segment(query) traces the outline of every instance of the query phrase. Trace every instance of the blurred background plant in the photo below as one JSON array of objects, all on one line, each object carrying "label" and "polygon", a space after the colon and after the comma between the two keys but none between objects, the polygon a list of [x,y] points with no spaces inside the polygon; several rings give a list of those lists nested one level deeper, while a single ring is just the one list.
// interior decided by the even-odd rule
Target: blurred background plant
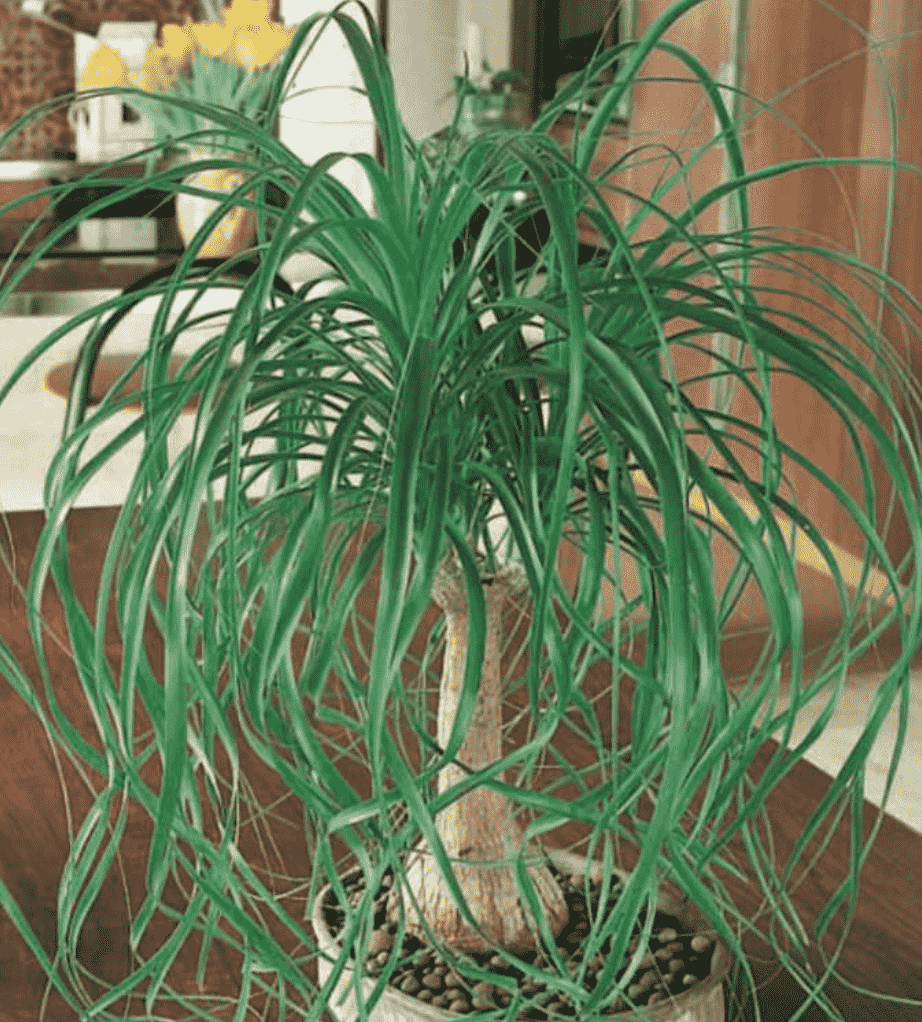
[{"label": "blurred background plant", "polygon": [[493,70],[488,61],[483,59],[479,68],[468,68],[467,73],[455,75],[452,93],[458,115],[457,127],[463,135],[489,130],[494,127],[507,128],[526,128],[530,120],[530,98],[524,90],[528,83],[525,77],[515,69]]},{"label": "blurred background plant", "polygon": [[[164,24],[160,30],[160,42],[149,49],[141,73],[133,73],[120,53],[111,46],[101,44],[90,59],[78,84],[78,91],[107,87],[134,86],[152,97],[164,95],[186,98],[236,111],[257,123],[266,117],[273,68],[291,44],[297,25],[287,26],[272,19],[270,0],[234,0],[214,20],[188,21],[184,25]],[[212,123],[202,113],[140,97],[126,97],[126,101],[150,118],[157,140],[176,140],[207,127]],[[203,5],[203,11],[217,12],[211,3]]]}]

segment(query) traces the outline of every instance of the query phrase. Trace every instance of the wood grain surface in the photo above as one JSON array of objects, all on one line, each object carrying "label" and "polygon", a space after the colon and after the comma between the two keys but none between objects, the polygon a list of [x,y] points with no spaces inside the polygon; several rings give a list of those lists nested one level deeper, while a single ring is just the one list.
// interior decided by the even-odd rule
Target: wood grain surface
[{"label": "wood grain surface", "polygon": [[[0,872],[47,950],[54,948],[57,885],[69,843],[60,776],[66,778],[76,820],[88,802],[71,768],[54,757],[41,726],[8,683],[1,682],[0,693]],[[922,999],[922,888],[917,881],[922,867],[922,836],[887,818],[866,867],[864,887],[854,926],[839,965],[849,982],[898,998]],[[0,569],[0,635],[30,672],[36,669],[28,645],[23,604],[13,580],[25,581],[43,519],[40,511],[9,514],[1,546],[12,571]],[[0,918],[0,1022],[34,1022],[40,1017],[45,987],[44,975],[8,918]],[[106,886],[90,913],[79,947],[82,962],[110,983],[121,976],[128,960],[125,894],[115,881]],[[801,762],[768,801],[779,856],[786,856],[827,787],[828,776]],[[73,511],[70,531],[75,583],[85,605],[92,601],[115,513],[114,509]],[[818,867],[803,877],[794,900],[808,926],[827,902],[834,880],[848,861],[847,831],[841,827]],[[753,942],[750,959],[763,984],[759,997],[763,1018],[770,1022],[788,1020],[803,999],[793,981]],[[872,999],[833,982],[828,990],[848,1022],[922,1022],[922,1007]],[[65,648],[49,643],[49,660],[58,697],[89,738],[94,732]],[[283,804],[274,832],[280,863],[290,875],[305,875],[306,865],[298,807]],[[132,809],[123,850],[126,879],[133,902],[143,890],[145,847],[151,824],[139,810]],[[239,983],[235,963],[228,954],[218,954],[208,975],[207,988],[232,996]],[[263,800],[285,793],[259,764],[246,757],[244,765]],[[72,1022],[75,1013],[53,995],[45,1006],[45,1022]],[[49,596],[44,608],[50,628],[63,638],[63,617],[58,600]],[[176,966],[177,984],[194,982],[195,946]],[[752,1005],[739,1006],[730,996],[730,1017],[754,1018]],[[738,891],[739,903],[754,913],[758,907],[752,892]],[[813,1006],[803,1017],[806,1022],[818,1022],[824,1016]],[[150,644],[151,664],[156,672],[159,658],[155,643]],[[113,657],[119,656],[118,640],[114,633],[108,648]],[[873,809],[868,805],[866,825],[870,825]],[[765,747],[762,762],[775,748]]]}]

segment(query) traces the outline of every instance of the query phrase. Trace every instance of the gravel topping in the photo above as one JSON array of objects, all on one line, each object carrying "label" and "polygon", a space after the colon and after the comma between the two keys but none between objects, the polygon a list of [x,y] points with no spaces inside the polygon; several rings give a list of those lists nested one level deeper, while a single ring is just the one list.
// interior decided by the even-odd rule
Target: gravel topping
[{"label": "gravel topping", "polygon": [[[473,967],[496,974],[496,983],[465,979],[447,964],[433,947],[415,935],[405,935],[389,986],[434,1006],[459,1014],[505,1009],[516,994],[523,1000],[517,1017],[530,1022],[542,1022],[554,1018],[575,1018],[576,1008],[568,998],[523,971],[516,962],[553,970],[545,951],[513,957],[491,952],[464,956]],[[620,996],[607,1010],[611,1013],[659,1003],[684,992],[709,975],[714,939],[703,933],[688,933],[676,917],[658,911],[654,917],[652,936],[627,990],[629,1001]],[[600,886],[590,881],[588,903],[585,878],[570,876],[550,866],[565,894],[570,914],[569,922],[557,939],[557,950],[572,975],[577,975],[585,962],[584,940],[590,928],[589,912],[597,909]],[[365,967],[371,977],[379,975],[392,955],[397,926],[386,919],[385,905],[392,878],[387,876],[376,901],[376,912]],[[587,991],[597,989],[611,944],[609,939],[586,965],[583,982]],[[330,933],[337,938],[346,920],[331,890],[323,907]],[[342,879],[351,905],[357,907],[364,896],[364,880],[358,872]],[[638,951],[639,925],[629,943],[629,954]],[[627,960],[614,972],[612,988],[626,972]],[[618,894],[614,885],[609,896],[609,907]]]}]

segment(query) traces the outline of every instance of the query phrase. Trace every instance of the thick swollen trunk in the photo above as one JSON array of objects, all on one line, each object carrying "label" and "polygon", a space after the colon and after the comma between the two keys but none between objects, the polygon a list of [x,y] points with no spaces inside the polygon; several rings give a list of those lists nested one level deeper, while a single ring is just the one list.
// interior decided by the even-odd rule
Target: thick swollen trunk
[{"label": "thick swollen trunk", "polygon": [[[470,952],[483,951],[495,944],[512,951],[535,950],[538,940],[537,926],[519,891],[514,864],[523,844],[522,830],[513,817],[512,805],[506,797],[484,789],[475,789],[455,801],[436,817],[435,824],[450,859],[459,861],[452,871],[484,936],[472,929],[463,918],[431,853],[421,844],[408,865],[407,881],[429,926],[455,948]],[[486,609],[486,648],[474,718],[456,758],[472,771],[487,767],[501,757],[502,715],[500,665],[503,608],[507,599],[522,588],[520,571],[507,569],[483,580]],[[449,740],[462,691],[468,644],[468,611],[463,578],[447,563],[432,593],[446,614],[446,646],[440,692],[437,741],[444,747]],[[567,922],[568,911],[560,888],[542,860],[540,847],[528,848],[536,860],[528,869],[552,931],[556,936]],[[440,772],[439,792],[449,789],[466,775],[461,768],[452,764]],[[407,901],[409,928],[422,931],[422,927]]]}]

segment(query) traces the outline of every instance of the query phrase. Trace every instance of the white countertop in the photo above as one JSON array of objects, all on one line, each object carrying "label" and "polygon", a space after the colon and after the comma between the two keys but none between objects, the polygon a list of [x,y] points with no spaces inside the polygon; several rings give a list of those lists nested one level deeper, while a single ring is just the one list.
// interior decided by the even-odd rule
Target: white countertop
[{"label": "white countertop", "polygon": [[56,159],[0,158],[0,182],[17,182],[40,181],[50,178],[72,177],[89,169],[86,165],[78,165],[75,161],[63,158]]},{"label": "white countertop", "polygon": [[[44,478],[59,444],[66,402],[47,388],[44,380],[51,369],[74,358],[90,326],[86,324],[60,340],[33,365],[0,408],[0,512],[42,508]],[[51,332],[67,322],[69,314],[0,316],[0,380],[7,381],[20,360]],[[117,506],[123,502],[138,454],[126,450],[109,464],[79,498],[76,506]],[[139,351],[146,343],[155,307],[155,299],[148,299],[126,317],[106,342],[105,352],[113,353]],[[292,257],[282,270],[294,285],[322,274],[325,265],[310,255]],[[138,414],[124,410],[114,417],[91,448],[95,451]],[[214,301],[204,295],[196,309],[225,309],[231,292],[218,289]],[[178,347],[180,353],[190,354],[202,337],[187,332]],[[178,429],[170,439],[176,444],[191,433],[191,416],[184,417],[189,429]],[[97,300],[103,300],[115,293],[97,293]]]},{"label": "white countertop", "polygon": [[[65,401],[46,387],[45,378],[52,368],[73,358],[90,325],[85,325],[68,335],[41,356],[18,383],[0,408],[0,510],[10,511],[42,508],[44,478],[59,444],[65,411]],[[0,319],[0,378],[5,383],[23,357],[54,330],[67,322],[67,316],[11,316]],[[115,506],[122,503],[138,455],[136,444],[118,455],[87,488],[76,506]],[[151,322],[150,314],[131,314],[107,341],[106,350],[113,353],[140,350]],[[122,410],[113,417],[91,447],[94,452],[135,418],[137,413]]]}]

